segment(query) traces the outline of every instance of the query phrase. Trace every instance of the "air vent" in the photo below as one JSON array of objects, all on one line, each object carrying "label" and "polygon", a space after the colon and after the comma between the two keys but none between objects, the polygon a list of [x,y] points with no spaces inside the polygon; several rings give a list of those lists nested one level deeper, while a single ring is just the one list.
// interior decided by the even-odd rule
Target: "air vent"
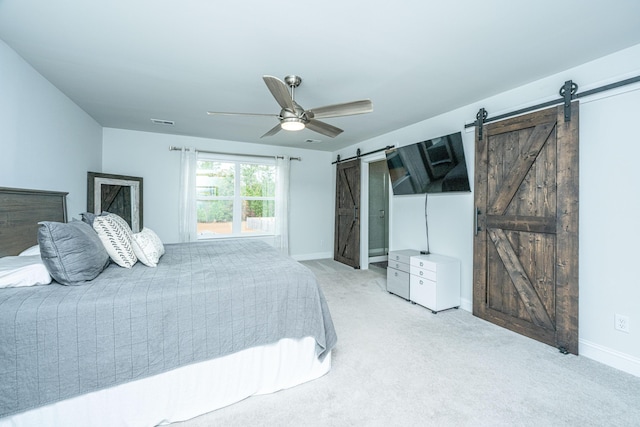
[{"label": "air vent", "polygon": [[311,139],[307,139],[303,142],[308,143],[320,143],[321,141],[322,140]]},{"label": "air vent", "polygon": [[163,125],[172,126],[175,124],[174,121],[169,120],[155,119],[151,119],[151,121],[155,124]]}]

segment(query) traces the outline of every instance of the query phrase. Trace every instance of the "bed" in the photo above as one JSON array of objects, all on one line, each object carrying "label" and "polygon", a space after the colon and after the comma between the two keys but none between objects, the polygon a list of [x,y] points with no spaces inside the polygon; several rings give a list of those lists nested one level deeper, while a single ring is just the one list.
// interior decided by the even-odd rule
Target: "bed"
[{"label": "bed", "polygon": [[[318,378],[330,371],[332,350],[337,339],[327,304],[314,276],[307,268],[258,240],[238,239],[222,241],[164,245],[165,253],[154,269],[139,262],[129,269],[110,263],[97,277],[78,286],[64,286],[54,281],[48,285],[0,289],[0,426],[64,425],[69,426],[159,425],[189,419],[236,402],[252,395],[270,393]],[[16,255],[37,243],[38,221],[67,222],[65,193],[0,188],[0,257]]]}]

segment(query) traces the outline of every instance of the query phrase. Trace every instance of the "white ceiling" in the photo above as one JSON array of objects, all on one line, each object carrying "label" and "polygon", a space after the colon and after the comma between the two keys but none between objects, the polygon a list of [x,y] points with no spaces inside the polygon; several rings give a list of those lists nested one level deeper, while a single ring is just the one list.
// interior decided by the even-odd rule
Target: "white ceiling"
[{"label": "white ceiling", "polygon": [[[70,0],[0,0],[0,38],[104,127],[110,127],[332,151],[426,119],[622,49],[640,43],[640,0],[540,0],[523,2],[511,0],[455,1],[403,0],[390,1],[362,0],[283,1],[249,0],[114,0],[106,1]],[[264,73],[281,78],[294,73],[304,78],[296,93],[296,101],[306,109],[367,98],[373,101],[374,113],[322,120],[345,130],[334,139],[310,131],[284,132],[263,139],[259,137],[278,123],[274,117],[208,116],[206,110],[278,114],[280,109],[262,80]],[[152,124],[151,118],[176,121],[174,127]],[[323,141],[309,144],[308,139]]]}]

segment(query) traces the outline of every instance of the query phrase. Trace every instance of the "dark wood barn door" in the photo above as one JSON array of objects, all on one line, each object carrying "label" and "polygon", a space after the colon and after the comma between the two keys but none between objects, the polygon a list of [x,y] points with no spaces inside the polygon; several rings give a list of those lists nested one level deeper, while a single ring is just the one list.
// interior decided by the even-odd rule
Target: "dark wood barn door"
[{"label": "dark wood barn door", "polygon": [[360,158],[352,161],[337,163],[337,167],[336,186],[334,248],[334,260],[356,268],[360,268],[360,163]]},{"label": "dark wood barn door", "polygon": [[476,129],[475,198],[478,230],[474,239],[474,315],[504,327],[574,354],[578,354],[578,103],[574,101],[570,120],[565,122],[563,105],[486,125],[481,140]]}]

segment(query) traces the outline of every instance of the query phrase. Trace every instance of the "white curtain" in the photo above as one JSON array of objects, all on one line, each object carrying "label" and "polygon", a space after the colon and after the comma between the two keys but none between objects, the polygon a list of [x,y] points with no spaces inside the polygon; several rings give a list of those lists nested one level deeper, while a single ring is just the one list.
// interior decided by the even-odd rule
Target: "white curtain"
[{"label": "white curtain", "polygon": [[282,158],[276,157],[276,172],[275,219],[276,223],[275,228],[274,246],[284,254],[289,255],[288,217],[289,212],[289,187],[290,159],[287,155]]},{"label": "white curtain", "polygon": [[180,190],[179,213],[179,238],[180,242],[188,242],[197,240],[196,191],[196,182],[197,153],[195,148],[183,148],[181,154]]}]

